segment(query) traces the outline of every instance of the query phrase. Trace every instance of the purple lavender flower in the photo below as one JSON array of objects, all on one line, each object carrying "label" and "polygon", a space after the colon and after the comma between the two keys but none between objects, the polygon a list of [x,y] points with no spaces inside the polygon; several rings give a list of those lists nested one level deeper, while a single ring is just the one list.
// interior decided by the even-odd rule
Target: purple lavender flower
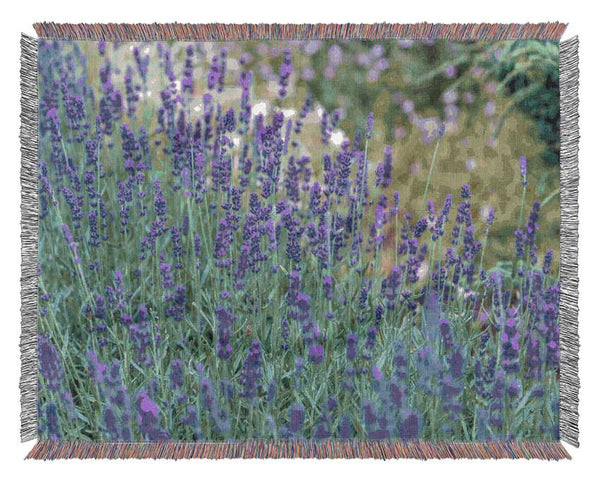
[{"label": "purple lavender flower", "polygon": [[426,231],[428,226],[428,222],[426,218],[420,218],[415,225],[414,229],[413,230],[413,234],[416,239],[420,238],[425,231]]},{"label": "purple lavender flower", "polygon": [[471,189],[470,185],[466,184],[461,187],[461,197],[464,199],[470,199],[471,197]]},{"label": "purple lavender flower", "polygon": [[51,402],[46,405],[45,412],[45,428],[47,432],[48,439],[55,441],[62,439],[62,432],[59,418],[58,413],[58,409],[56,403]]},{"label": "purple lavender flower", "polygon": [[134,47],[133,52],[134,57],[139,74],[145,84],[147,80],[148,67],[150,62],[150,58],[149,55],[142,56],[138,47]]},{"label": "purple lavender flower", "polygon": [[63,97],[64,106],[69,127],[72,129],[79,129],[82,121],[86,118],[85,105],[84,100],[79,96],[66,93]]},{"label": "purple lavender flower", "polygon": [[392,150],[390,146],[386,146],[385,151],[383,163],[382,181],[382,185],[385,189],[390,186],[392,182],[392,173],[393,165],[392,154]]},{"label": "purple lavender flower", "polygon": [[107,314],[105,302],[105,298],[101,295],[97,295],[95,301],[95,312],[94,314],[97,319],[105,320]]},{"label": "purple lavender flower", "polygon": [[502,348],[502,367],[506,373],[514,373],[520,370],[519,358],[520,348],[520,342],[521,335],[518,324],[519,320],[515,309],[509,309],[503,323],[503,328],[501,336]]},{"label": "purple lavender flower", "polygon": [[525,247],[523,231],[521,229],[517,229],[514,233],[515,237],[515,255],[517,259],[522,258],[524,258],[525,254]]},{"label": "purple lavender flower", "polygon": [[251,346],[248,351],[248,354],[243,364],[241,382],[243,389],[239,395],[253,401],[256,397],[260,386],[260,382],[262,377],[261,354],[261,349],[260,342],[256,339],[254,339]]},{"label": "purple lavender flower", "polygon": [[81,264],[81,258],[79,257],[77,244],[74,240],[73,236],[67,223],[62,225],[62,230],[66,241],[69,246],[72,253],[74,257],[75,264]]},{"label": "purple lavender flower", "polygon": [[438,216],[432,229],[432,239],[434,241],[443,236],[445,223],[448,221],[450,210],[452,203],[452,197],[449,193],[446,197],[444,204]]},{"label": "purple lavender flower", "polygon": [[181,229],[176,226],[171,226],[171,240],[173,248],[173,254],[176,261],[175,268],[180,270],[183,266],[181,260],[183,255],[183,251],[181,235]]},{"label": "purple lavender flower", "polygon": [[299,117],[296,121],[294,131],[296,134],[300,134],[303,126],[303,121],[307,116],[310,111],[311,111],[313,103],[313,97],[310,92],[307,96],[299,113]]},{"label": "purple lavender flower", "polygon": [[355,333],[351,333],[347,335],[346,344],[346,356],[349,361],[353,361],[357,355],[357,341],[358,339]]},{"label": "purple lavender flower", "polygon": [[171,361],[171,369],[170,374],[171,388],[175,390],[181,389],[183,385],[183,364],[181,360],[176,359],[176,360]]},{"label": "purple lavender flower", "polygon": [[154,364],[153,356],[150,349],[152,345],[152,335],[148,312],[146,306],[142,304],[139,307],[137,314],[136,323],[129,325],[129,334],[136,356],[137,362],[144,366],[148,367]]},{"label": "purple lavender flower", "polygon": [[181,83],[182,90],[185,95],[187,93],[191,95],[193,92],[193,61],[194,49],[192,45],[188,45],[186,49],[186,55],[184,67],[183,76]]},{"label": "purple lavender flower", "polygon": [[158,405],[149,397],[148,391],[139,391],[136,396],[136,401],[137,421],[141,434],[149,441],[164,441],[169,439],[168,432],[161,427],[161,423]]},{"label": "purple lavender flower", "polygon": [[521,156],[520,159],[520,168],[521,180],[523,187],[526,187],[528,183],[527,178],[527,160],[525,156]]},{"label": "purple lavender flower", "polygon": [[125,170],[130,173],[134,173],[137,164],[141,159],[141,155],[139,154],[140,146],[133,131],[129,128],[128,124],[121,124],[121,130],[122,148]]},{"label": "purple lavender flower", "polygon": [[324,355],[324,350],[323,346],[319,344],[316,344],[309,347],[309,360],[315,364],[319,364],[323,361]]},{"label": "purple lavender flower", "polygon": [[61,190],[70,208],[73,221],[73,225],[75,229],[79,229],[81,226],[80,222],[83,217],[81,197],[77,195],[72,190],[67,187],[63,186]]},{"label": "purple lavender flower", "polygon": [[299,404],[295,404],[289,408],[289,419],[290,417],[289,426],[289,431],[294,435],[298,435],[303,428],[304,424],[304,407]]},{"label": "purple lavender flower", "polygon": [[107,365],[100,362],[99,361],[96,353],[92,351],[89,351],[85,354],[88,361],[88,370],[91,378],[93,382],[99,385],[103,384],[105,381],[105,377],[108,369]]},{"label": "purple lavender flower", "polygon": [[548,249],[545,254],[544,256],[543,269],[543,273],[547,275],[548,274],[549,274],[551,269],[554,253],[551,249]]},{"label": "purple lavender flower", "polygon": [[527,339],[525,361],[526,371],[525,376],[529,379],[540,379],[542,374],[542,366],[540,348],[540,340],[533,334]]},{"label": "purple lavender flower", "polygon": [[448,319],[442,318],[440,321],[440,333],[443,341],[444,349],[448,350],[453,347],[453,341],[450,324]]},{"label": "purple lavender flower", "polygon": [[282,98],[286,95],[290,77],[293,71],[292,59],[291,52],[288,48],[284,52],[284,57],[280,69],[279,85],[281,87],[278,93],[279,97]]},{"label": "purple lavender flower", "polygon": [[216,310],[216,315],[218,323],[217,334],[218,332],[217,354],[220,359],[227,359],[231,356],[232,348],[230,342],[233,331],[233,324],[236,320],[236,316],[232,314],[231,310],[227,306],[219,305]]},{"label": "purple lavender flower", "polygon": [[38,355],[40,370],[46,385],[51,391],[58,392],[62,385],[65,374],[60,356],[56,348],[47,336],[38,335]]},{"label": "purple lavender flower", "polygon": [[367,119],[367,122],[365,132],[365,138],[367,139],[371,139],[373,131],[374,117],[374,116],[373,112],[369,112]]},{"label": "purple lavender flower", "polygon": [[289,348],[288,340],[289,340],[290,331],[289,322],[284,318],[281,322],[281,326],[282,346],[281,346],[283,350],[288,350]]},{"label": "purple lavender flower", "polygon": [[537,222],[539,218],[539,213],[541,206],[540,201],[535,201],[532,206],[532,209],[528,221],[526,225],[525,240],[525,245],[531,248],[535,246],[536,233],[539,228]]},{"label": "purple lavender flower", "polygon": [[323,278],[323,290],[325,298],[329,300],[333,299],[333,280],[331,276],[327,275],[326,274]]},{"label": "purple lavender flower", "polygon": [[133,80],[133,70],[131,66],[127,66],[126,73],[124,77],[125,91],[125,98],[127,105],[127,114],[129,118],[134,118],[136,113],[137,104],[140,100],[140,96],[138,86],[134,85]]},{"label": "purple lavender flower", "polygon": [[240,217],[237,215],[231,213],[227,213],[224,219],[220,220],[218,224],[217,236],[216,236],[213,256],[216,260],[215,265],[218,267],[229,267],[233,261],[230,256],[229,249],[234,239],[234,234],[237,230],[239,226],[238,224]]},{"label": "purple lavender flower", "polygon": [[514,398],[518,396],[520,396],[522,388],[520,383],[518,380],[514,380],[510,382],[509,383],[507,387],[507,393],[509,397]]},{"label": "purple lavender flower", "polygon": [[364,346],[366,351],[363,355],[364,360],[370,360],[372,357],[372,351],[374,350],[376,342],[378,332],[377,328],[371,327],[367,331],[367,338]]},{"label": "purple lavender flower", "polygon": [[250,102],[250,86],[252,82],[252,73],[246,70],[242,70],[239,77],[239,84],[242,90],[240,105],[240,111],[239,116],[240,128],[239,133],[244,134],[248,130],[251,118],[251,112],[252,108]]},{"label": "purple lavender flower", "polygon": [[163,194],[160,181],[158,179],[153,182],[154,192],[154,207],[156,216],[160,219],[164,219],[166,215],[167,210],[166,209],[166,201]]},{"label": "purple lavender flower", "polygon": [[399,427],[399,434],[401,439],[405,440],[418,439],[419,437],[421,424],[419,420],[419,416],[413,412],[409,412],[401,423]]},{"label": "purple lavender flower", "polygon": [[213,56],[210,68],[207,79],[208,89],[210,90],[217,89],[217,92],[222,92],[224,88],[225,82],[225,72],[227,56],[227,51],[223,48],[220,52],[218,56]]},{"label": "purple lavender flower", "polygon": [[387,278],[383,281],[382,286],[382,291],[383,295],[386,299],[386,308],[389,310],[394,310],[396,307],[398,292],[401,282],[402,278],[401,269],[397,266],[392,269],[392,270]]}]

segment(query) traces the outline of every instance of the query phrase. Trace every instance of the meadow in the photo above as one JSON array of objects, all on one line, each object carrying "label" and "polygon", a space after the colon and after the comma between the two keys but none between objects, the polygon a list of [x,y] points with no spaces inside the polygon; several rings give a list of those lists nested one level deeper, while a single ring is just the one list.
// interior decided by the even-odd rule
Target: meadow
[{"label": "meadow", "polygon": [[[532,117],[498,79],[487,74],[511,50],[518,61],[528,46],[501,41],[490,54],[447,42],[383,42],[113,43],[40,41],[39,268],[39,428],[41,438],[119,441],[285,439],[434,439],[457,440],[558,439],[558,261],[558,165],[552,157],[552,125],[541,127],[540,117]],[[553,49],[531,41],[530,50]],[[428,57],[427,69],[417,61]]]}]

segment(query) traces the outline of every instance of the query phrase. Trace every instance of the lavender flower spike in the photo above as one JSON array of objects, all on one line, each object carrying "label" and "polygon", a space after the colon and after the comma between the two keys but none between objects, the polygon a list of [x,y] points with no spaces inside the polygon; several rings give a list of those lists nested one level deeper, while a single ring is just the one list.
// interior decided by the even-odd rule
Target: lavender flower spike
[{"label": "lavender flower spike", "polygon": [[279,97],[282,98],[286,95],[290,77],[293,71],[291,52],[289,49],[286,49],[284,53],[284,57],[283,61],[281,65],[280,72],[279,84],[281,88],[278,93]]},{"label": "lavender flower spike", "polygon": [[521,156],[520,159],[520,168],[521,180],[523,187],[527,186],[528,183],[527,178],[527,160],[525,156]]}]

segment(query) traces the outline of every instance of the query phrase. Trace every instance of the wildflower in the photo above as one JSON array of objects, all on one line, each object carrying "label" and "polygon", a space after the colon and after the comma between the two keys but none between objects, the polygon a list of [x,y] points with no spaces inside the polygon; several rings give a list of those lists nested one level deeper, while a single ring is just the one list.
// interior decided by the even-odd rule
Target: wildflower
[{"label": "wildflower", "polygon": [[401,423],[399,427],[399,434],[401,439],[405,440],[418,439],[420,431],[420,425],[419,418],[416,413],[409,412]]},{"label": "wildflower", "polygon": [[62,439],[62,432],[59,418],[58,413],[58,409],[56,403],[51,402],[46,405],[45,412],[45,426],[47,433],[49,439],[55,441]]},{"label": "wildflower", "polygon": [[545,254],[544,258],[543,267],[543,273],[545,274],[549,274],[551,269],[552,262],[554,253],[551,249],[548,249]]},{"label": "wildflower", "polygon": [[137,362],[146,367],[152,366],[154,362],[150,348],[152,344],[152,336],[148,313],[146,306],[142,304],[139,307],[135,324],[129,325],[129,334],[134,350],[136,356]]},{"label": "wildflower", "polygon": [[513,309],[509,309],[507,316],[503,323],[503,329],[501,337],[502,347],[502,365],[506,373],[511,373],[518,372],[520,368],[519,362],[520,344],[519,340],[521,336],[518,326],[518,320],[516,311]]},{"label": "wildflower", "polygon": [[183,365],[181,360],[176,359],[176,360],[171,361],[171,369],[170,374],[171,388],[175,390],[181,389],[183,385]]},{"label": "wildflower", "polygon": [[373,131],[374,117],[374,116],[373,112],[369,112],[367,119],[367,122],[365,131],[365,135],[366,139],[371,139]]},{"label": "wildflower", "polygon": [[516,258],[523,258],[525,255],[525,247],[523,231],[521,229],[517,229],[514,233],[515,237],[515,254]]},{"label": "wildflower", "polygon": [[58,392],[62,385],[65,374],[60,355],[55,347],[47,336],[38,335],[38,356],[40,368],[40,371],[45,381],[46,385],[51,391]]},{"label": "wildflower", "polygon": [[281,322],[281,326],[282,346],[281,344],[282,349],[287,350],[289,349],[289,345],[288,342],[290,333],[289,328],[289,322],[284,318]]},{"label": "wildflower", "polygon": [[357,355],[357,337],[355,333],[351,333],[347,335],[346,344],[346,356],[349,361],[353,361]]},{"label": "wildflower", "polygon": [[282,98],[286,95],[290,77],[293,71],[291,52],[288,48],[284,52],[284,57],[280,69],[279,85],[281,87],[278,93],[279,97]]},{"label": "wildflower", "polygon": [[237,316],[232,314],[230,309],[222,305],[219,305],[216,310],[216,315],[218,323],[217,334],[218,332],[217,354],[220,359],[227,359],[231,356],[232,348],[230,342],[233,331],[232,328]]},{"label": "wildflower", "polygon": [[292,435],[297,435],[302,430],[304,423],[304,407],[299,404],[295,404],[289,408],[289,419],[290,417],[289,425],[289,429]]},{"label": "wildflower", "polygon": [[528,183],[527,178],[527,160],[525,156],[521,156],[520,159],[520,168],[521,180],[523,187],[526,187]]},{"label": "wildflower", "polygon": [[323,361],[324,351],[323,346],[319,344],[315,344],[315,345],[309,347],[309,359],[315,364],[319,364]]},{"label": "wildflower", "polygon": [[532,209],[528,221],[526,225],[525,238],[525,245],[531,248],[534,247],[535,243],[536,233],[539,227],[537,223],[539,217],[539,213],[541,205],[539,201],[535,201],[532,206]]},{"label": "wildflower", "polygon": [[84,100],[79,96],[67,93],[66,93],[63,98],[65,108],[66,116],[68,124],[71,129],[80,129],[80,123],[86,118],[85,105]]},{"label": "wildflower", "polygon": [[464,199],[470,199],[471,197],[471,190],[470,185],[466,184],[461,187],[461,197]]},{"label": "wildflower", "polygon": [[99,362],[96,353],[92,351],[87,351],[86,355],[88,362],[88,370],[93,382],[99,385],[104,383],[108,367],[107,365]]},{"label": "wildflower", "polygon": [[512,380],[508,385],[507,388],[507,394],[512,398],[514,398],[520,395],[521,391],[521,387],[520,383],[516,380]]},{"label": "wildflower", "polygon": [[419,219],[415,225],[413,232],[414,237],[418,239],[424,233],[427,228],[428,224],[428,222],[426,218],[421,218],[423,219]]},{"label": "wildflower", "polygon": [[107,311],[106,313],[105,298],[101,295],[97,295],[95,301],[95,314],[94,314],[97,319],[105,319],[106,317]]},{"label": "wildflower", "polygon": [[392,151],[390,146],[386,146],[385,151],[383,165],[382,182],[382,186],[385,188],[390,186],[392,182],[392,172],[393,164],[392,155]]},{"label": "wildflower", "polygon": [[140,98],[140,96],[136,87],[133,82],[133,70],[131,66],[127,66],[126,72],[124,77],[125,91],[125,97],[127,105],[127,113],[128,117],[133,118],[135,117],[137,104]]},{"label": "wildflower", "polygon": [[331,276],[327,275],[326,274],[323,278],[323,290],[325,298],[329,300],[333,299],[333,280]]},{"label": "wildflower", "polygon": [[397,265],[392,270],[387,278],[383,281],[382,286],[382,292],[387,301],[386,304],[386,308],[389,310],[394,310],[396,307],[396,301],[398,294],[398,290],[400,286],[402,276],[400,269]]},{"label": "wildflower", "polygon": [[136,396],[136,401],[137,421],[141,434],[149,441],[161,441],[168,440],[169,436],[166,430],[161,427],[159,410],[157,405],[149,396],[148,391],[140,391]]},{"label": "wildflower", "polygon": [[241,382],[243,389],[241,396],[250,399],[254,399],[257,395],[260,384],[260,380],[262,376],[261,359],[261,352],[259,340],[254,339],[251,346],[248,351],[248,354],[244,362],[242,370],[242,378]]},{"label": "wildflower", "polygon": [[193,61],[194,49],[192,45],[188,45],[186,49],[186,55],[184,67],[183,76],[181,83],[182,90],[184,94],[187,93],[191,95],[193,92]]},{"label": "wildflower", "polygon": [[133,51],[133,55],[135,60],[139,75],[141,76],[144,83],[145,84],[147,80],[147,74],[150,61],[149,55],[142,56],[138,47],[134,47]]}]

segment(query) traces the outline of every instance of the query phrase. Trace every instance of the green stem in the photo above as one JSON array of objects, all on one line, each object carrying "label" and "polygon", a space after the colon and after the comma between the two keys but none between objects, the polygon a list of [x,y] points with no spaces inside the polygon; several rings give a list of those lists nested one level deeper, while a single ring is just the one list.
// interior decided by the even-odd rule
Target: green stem
[{"label": "green stem", "polygon": [[421,209],[419,214],[419,218],[421,218],[425,209],[427,198],[428,191],[430,184],[434,168],[438,150],[440,142],[440,138],[438,138],[436,144],[433,154],[431,163],[427,180],[422,200],[422,204]]},{"label": "green stem", "polygon": [[526,194],[526,186],[524,186],[523,189],[521,201],[520,212],[518,226],[518,228],[521,228],[523,220],[524,207]]}]

